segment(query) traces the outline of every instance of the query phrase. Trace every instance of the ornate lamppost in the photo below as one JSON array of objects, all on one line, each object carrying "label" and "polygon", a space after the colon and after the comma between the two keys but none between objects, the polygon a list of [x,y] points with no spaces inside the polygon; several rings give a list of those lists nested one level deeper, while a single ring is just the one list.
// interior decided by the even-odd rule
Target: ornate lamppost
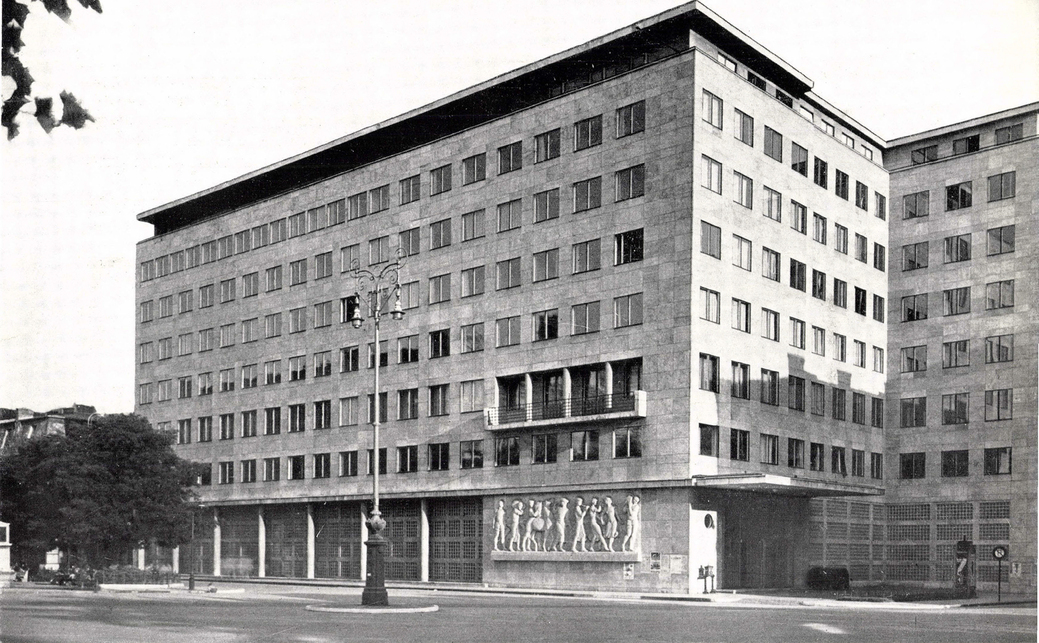
[{"label": "ornate lamppost", "polygon": [[[360,329],[365,321],[361,309],[366,304],[374,332],[373,356],[374,386],[372,421],[373,431],[373,455],[370,460],[373,478],[373,508],[367,523],[369,528],[366,581],[362,596],[362,606],[384,606],[389,604],[385,584],[384,549],[387,542],[381,534],[386,525],[379,510],[379,488],[381,459],[380,454],[380,396],[379,383],[381,354],[380,349],[380,320],[385,313],[397,322],[405,317],[401,304],[400,271],[403,267],[404,251],[398,247],[395,254],[395,259],[378,270],[361,268],[359,260],[355,259],[351,266],[350,275],[356,280],[355,305],[349,320],[355,329]],[[387,312],[391,297],[393,301],[392,307]]]}]

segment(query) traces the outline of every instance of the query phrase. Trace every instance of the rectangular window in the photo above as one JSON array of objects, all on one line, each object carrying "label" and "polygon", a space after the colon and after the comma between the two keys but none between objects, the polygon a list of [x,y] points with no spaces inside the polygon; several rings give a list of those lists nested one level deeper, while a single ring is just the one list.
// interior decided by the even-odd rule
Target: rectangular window
[{"label": "rectangular window", "polygon": [[483,467],[483,452],[482,450],[483,444],[482,440],[461,441],[459,445],[460,463],[460,469],[478,469]]},{"label": "rectangular window", "polygon": [[645,127],[645,101],[638,101],[638,102],[619,108],[616,112],[617,128],[617,139],[644,131]]},{"label": "rectangular window", "polygon": [[873,267],[882,272],[886,272],[886,247],[874,241],[873,248]]},{"label": "rectangular window", "polygon": [[445,165],[440,167],[430,170],[430,195],[436,195],[451,190],[452,186],[452,165]]},{"label": "rectangular window", "polygon": [[331,428],[331,400],[325,400],[323,401],[314,402],[315,422],[315,429],[326,429]]},{"label": "rectangular window", "polygon": [[538,282],[558,278],[558,260],[559,252],[556,248],[549,250],[533,254],[533,282]]},{"label": "rectangular window", "polygon": [[[233,323],[220,326],[220,347],[229,347],[235,345],[236,331],[236,325]],[[163,341],[160,339],[160,349],[163,345]],[[165,355],[169,356],[168,351]]]},{"label": "rectangular window", "polygon": [[901,349],[901,372],[905,373],[914,372],[922,372],[927,370],[927,345],[905,347]]},{"label": "rectangular window", "polygon": [[571,461],[594,461],[599,459],[599,430],[587,430],[585,431],[577,431],[571,432]]},{"label": "rectangular window", "polygon": [[272,482],[280,480],[280,458],[265,458],[263,461],[263,482]]},{"label": "rectangular window", "polygon": [[602,116],[598,115],[576,122],[574,126],[574,150],[577,151],[600,145],[602,141]]},{"label": "rectangular window", "polygon": [[848,201],[849,195],[849,176],[845,173],[838,169],[835,169],[835,192],[837,196]]},{"label": "rectangular window", "polygon": [[955,394],[946,394],[942,395],[942,425],[968,424],[969,398],[969,393],[957,393]]},{"label": "rectangular window", "polygon": [[912,295],[902,298],[902,322],[924,320],[928,318],[927,294]]},{"label": "rectangular window", "polygon": [[331,474],[331,453],[322,453],[313,455],[314,469],[313,478],[329,478]]},{"label": "rectangular window", "polygon": [[618,202],[643,196],[645,191],[645,166],[641,164],[615,172],[616,197],[615,200]]},{"label": "rectangular window", "polygon": [[[400,180],[399,184],[400,198],[400,204],[403,205],[419,200],[421,195],[420,184],[420,175],[416,175]],[[351,212],[352,215],[352,207]]]},{"label": "rectangular window", "polygon": [[754,119],[740,110],[735,108],[735,138],[748,145],[753,147],[754,143]]},{"label": "rectangular window", "polygon": [[1015,196],[1016,186],[1016,172],[1009,172],[993,176],[988,178],[988,201],[991,202],[1011,198]]},{"label": "rectangular window", "polygon": [[710,457],[720,457],[719,440],[719,427],[711,425],[699,424],[700,440],[700,446],[699,455]]},{"label": "rectangular window", "polygon": [[722,129],[723,125],[723,103],[721,99],[706,90],[703,90],[702,105],[702,119],[710,124],[715,128]]},{"label": "rectangular window", "polygon": [[741,205],[749,209],[753,208],[753,180],[738,172],[734,172],[736,195],[735,201]]},{"label": "rectangular window", "polygon": [[289,365],[290,377],[289,381],[301,381],[306,379],[306,356],[298,356],[296,357],[289,358]]},{"label": "rectangular window", "polygon": [[437,249],[451,245],[451,219],[444,219],[430,224],[430,249]]},{"label": "rectangular window", "polygon": [[555,463],[557,460],[557,434],[534,434],[532,437],[532,463],[537,464],[542,464]]},{"label": "rectangular window", "polygon": [[763,248],[762,258],[763,268],[763,276],[767,279],[778,282],[781,280],[781,270],[780,266],[781,260],[781,254],[768,248]]},{"label": "rectangular window", "polygon": [[921,164],[937,160],[937,145],[933,145],[912,150],[911,155],[911,161],[913,165]]},{"label": "rectangular window", "polygon": [[840,224],[835,224],[835,250],[846,255],[848,252],[848,229]]},{"label": "rectangular window", "polygon": [[700,361],[700,383],[699,388],[702,390],[719,393],[719,357],[703,353],[700,353],[699,357]]},{"label": "rectangular window", "polygon": [[521,213],[521,200],[517,199],[515,200],[497,205],[498,233],[519,228],[522,224]]},{"label": "rectangular window", "polygon": [[419,228],[413,228],[399,232],[399,247],[405,256],[413,256],[419,254],[420,250],[420,232]]},{"label": "rectangular window", "polygon": [[[380,475],[385,475],[387,471],[387,449],[383,447],[379,449],[378,456],[378,468]],[[373,475],[373,466],[376,462],[375,454],[373,449],[367,449],[367,456],[366,475]]]},{"label": "rectangular window", "polygon": [[220,462],[218,471],[219,475],[219,484],[232,484],[234,481],[234,462]]},{"label": "rectangular window", "polygon": [[782,222],[782,194],[766,186],[764,187],[765,199],[765,207],[764,216],[769,218],[778,222]]},{"label": "rectangular window", "polygon": [[534,194],[534,217],[535,223],[558,218],[559,214],[559,189],[552,189]]},{"label": "rectangular window", "polygon": [[1013,415],[1013,389],[1000,389],[998,390],[989,390],[985,391],[985,421],[994,421],[1012,419]]},{"label": "rectangular window", "polygon": [[341,263],[343,272],[347,272],[351,270],[359,268],[361,264],[360,257],[360,244],[353,244],[341,248]]},{"label": "rectangular window", "polygon": [[353,396],[339,399],[339,422],[340,426],[352,426],[358,424],[358,410],[359,400],[357,396]]},{"label": "rectangular window", "polygon": [[1014,307],[1014,280],[1007,280],[986,284],[986,309],[989,310]]},{"label": "rectangular window", "polygon": [[902,271],[908,271],[920,269],[928,267],[929,259],[929,242],[925,241],[907,245],[902,247],[903,263]]},{"label": "rectangular window", "polygon": [[449,452],[449,443],[432,443],[428,445],[428,459],[430,471],[445,471],[449,469],[449,463],[450,459]]},{"label": "rectangular window", "polygon": [[803,292],[806,292],[806,265],[799,261],[792,259],[790,260],[789,279],[790,287],[794,288]]},{"label": "rectangular window", "polygon": [[947,316],[970,313],[970,287],[959,287],[961,288],[948,289],[943,291],[944,315]]},{"label": "rectangular window", "polygon": [[805,451],[805,443],[803,439],[788,438],[788,461],[787,463],[789,467],[803,469],[805,465],[804,463]]},{"label": "rectangular window", "polygon": [[263,415],[264,419],[263,432],[264,435],[277,435],[282,433],[282,411],[281,407],[274,406],[263,409]]},{"label": "rectangular window", "polygon": [[1023,135],[1023,124],[1021,123],[995,129],[995,141],[996,145],[1000,145],[1022,139]]},{"label": "rectangular window", "polygon": [[305,456],[301,455],[288,457],[288,480],[301,480],[305,479]]},{"label": "rectangular window", "polygon": [[274,360],[272,361],[268,361],[264,363],[264,371],[265,385],[270,385],[279,384],[281,381],[280,360]]},{"label": "rectangular window", "polygon": [[762,312],[763,332],[762,336],[770,340],[778,342],[780,338],[780,333],[779,329],[780,317],[779,313],[768,309],[763,308]]},{"label": "rectangular window", "polygon": [[483,384],[482,380],[469,380],[460,383],[460,412],[463,413],[477,412],[482,411],[484,405]]},{"label": "rectangular window", "polygon": [[900,478],[905,479],[922,479],[925,477],[926,459],[925,453],[905,453],[900,455]]},{"label": "rectangular window", "polygon": [[720,245],[721,233],[721,229],[705,221],[701,221],[701,253],[711,256],[717,259],[721,259],[721,249]]},{"label": "rectangular window", "polygon": [[532,317],[532,341],[541,341],[558,338],[558,309],[535,312]]},{"label": "rectangular window", "polygon": [[861,425],[865,425],[866,421],[866,397],[864,394],[853,392],[852,395],[852,422]]},{"label": "rectangular window", "polygon": [[213,306],[215,289],[214,285],[211,284],[199,287],[199,308],[207,308]]},{"label": "rectangular window", "polygon": [[1007,335],[991,336],[986,338],[986,363],[1000,363],[1013,361],[1014,357],[1014,334],[1005,334]]},{"label": "rectangular window", "polygon": [[418,362],[419,357],[419,344],[417,334],[409,336],[398,338],[398,363],[402,364]]},{"label": "rectangular window", "polygon": [[825,356],[826,338],[826,334],[825,330],[819,327],[813,326],[813,347],[812,352],[818,355]]},{"label": "rectangular window", "polygon": [[559,128],[534,136],[534,162],[535,164],[559,157],[560,153],[560,131]]},{"label": "rectangular window", "polygon": [[450,343],[450,329],[433,330],[429,334],[430,358],[433,359],[449,356],[451,354]]},{"label": "rectangular window", "polygon": [[704,155],[702,159],[703,174],[702,175],[702,186],[718,194],[722,194],[722,164]]},{"label": "rectangular window", "polygon": [[971,234],[965,234],[947,237],[944,240],[944,263],[952,263],[971,260]]},{"label": "rectangular window", "polygon": [[230,440],[235,437],[234,426],[234,414],[222,414],[220,417],[220,440]]},{"label": "rectangular window", "polygon": [[947,368],[964,367],[969,366],[969,340],[957,340],[959,341],[943,342],[943,368]]},{"label": "rectangular window", "polygon": [[484,180],[486,176],[486,154],[482,153],[462,159],[462,184],[466,185]]},{"label": "rectangular window", "polygon": [[987,254],[990,256],[1015,252],[1015,224],[987,230]]},{"label": "rectangular window", "polygon": [[735,429],[730,429],[730,459],[740,461],[749,461],[749,443],[750,431]]},{"label": "rectangular window", "polygon": [[870,477],[873,479],[883,479],[883,455],[879,453],[871,453],[870,470]]},{"label": "rectangular window", "polygon": [[720,293],[701,287],[701,319],[715,323],[720,323]]},{"label": "rectangular window", "polygon": [[978,151],[980,146],[980,135],[975,134],[975,135],[953,140],[953,154],[958,155]]},{"label": "rectangular window", "polygon": [[828,188],[828,164],[823,160],[815,156],[814,163],[814,174],[813,179],[816,184],[824,189]]},{"label": "rectangular window", "polygon": [[831,471],[834,473],[846,476],[847,472],[845,456],[845,447],[832,446],[831,449]]},{"label": "rectangular window", "polygon": [[[600,269],[600,239],[595,239],[573,245],[573,273],[577,274]],[[639,240],[638,256],[641,260],[641,228],[640,230],[616,235],[616,244],[622,244],[628,257],[633,257],[631,243],[621,241],[621,237],[638,232]]]},{"label": "rectangular window", "polygon": [[518,141],[498,148],[498,173],[503,174],[521,169],[522,167],[522,141]]},{"label": "rectangular window", "polygon": [[598,332],[600,328],[600,303],[596,301],[587,303],[574,305],[572,308],[572,326],[571,335],[578,335]]},{"label": "rectangular window", "polygon": [[926,426],[926,397],[919,397],[917,398],[904,398],[900,400],[901,428],[907,428],[922,427]]},{"label": "rectangular window", "polygon": [[808,153],[806,149],[794,142],[791,142],[791,168],[796,172],[806,177],[807,177],[808,167]]},{"label": "rectangular window", "polygon": [[444,302],[450,300],[451,286],[451,274],[433,276],[429,278],[429,304],[434,304]]},{"label": "rectangular window", "polygon": [[[179,313],[182,314],[189,312],[193,309],[194,295],[192,290],[179,292],[178,298],[179,308]],[[254,277],[256,273],[252,273]],[[245,276],[249,278],[249,275]]]},{"label": "rectangular window", "polygon": [[805,323],[802,321],[795,318],[790,318],[791,324],[791,345],[796,348],[803,349],[805,348]]},{"label": "rectangular window", "polygon": [[929,191],[917,192],[903,197],[903,218],[908,219],[925,217],[929,215]]},{"label": "rectangular window", "polygon": [[482,351],[484,348],[484,324],[482,322],[474,324],[461,326],[462,353],[468,353]]},{"label": "rectangular window", "polygon": [[797,411],[805,411],[805,382],[804,378],[793,376],[788,377],[788,408]]},{"label": "rectangular window", "polygon": [[398,420],[403,420],[416,419],[418,416],[418,388],[398,390]]},{"label": "rectangular window", "polygon": [[484,293],[485,275],[485,266],[478,266],[462,270],[461,275],[462,286],[461,294],[462,298],[480,295]]},{"label": "rectangular window", "polygon": [[762,403],[775,406],[779,404],[779,376],[778,372],[766,369],[761,369],[761,383],[760,398]]},{"label": "rectangular window", "polygon": [[817,213],[813,213],[813,240],[824,245],[827,243],[827,219]]},{"label": "rectangular window", "polygon": [[856,287],[854,289],[854,311],[858,314],[865,316],[867,313],[867,295],[866,290]]},{"label": "rectangular window", "polygon": [[765,125],[764,132],[764,154],[777,161],[782,162],[782,157],[783,139],[782,134]]},{"label": "rectangular window", "polygon": [[825,415],[825,385],[817,382],[810,382],[810,389],[811,396],[810,403],[810,412],[812,415],[821,416]]},{"label": "rectangular window", "polygon": [[369,241],[369,265],[374,265],[389,261],[391,257],[390,245],[388,236],[383,236]]},{"label": "rectangular window", "polygon": [[779,436],[762,433],[760,436],[761,458],[763,464],[779,465]]},{"label": "rectangular window", "polygon": [[640,427],[634,426],[616,428],[613,433],[614,441],[614,458],[636,458],[642,456],[641,433]]},{"label": "rectangular window", "polygon": [[812,297],[826,301],[826,291],[827,279],[825,273],[813,269],[812,276]]},{"label": "rectangular window", "polygon": [[[369,195],[370,213],[376,213],[388,209],[390,204],[389,185],[385,185],[369,190]],[[334,225],[341,223],[345,220],[344,205],[343,199],[326,205],[328,213],[329,225]]]},{"label": "rectangular window", "polygon": [[815,471],[825,471],[825,445],[818,443],[810,443],[810,470]]},{"label": "rectangular window", "polygon": [[299,333],[305,331],[307,325],[306,312],[306,308],[297,308],[289,311],[289,333]]},{"label": "rectangular window", "polygon": [[619,328],[643,324],[643,297],[642,293],[636,293],[630,295],[614,298],[614,328]]},{"label": "rectangular window", "polygon": [[751,307],[749,303],[735,298],[732,299],[732,328],[747,333],[751,333]]},{"label": "rectangular window", "polygon": [[499,437],[495,439],[495,466],[515,466],[519,464],[519,437]]},{"label": "rectangular window", "polygon": [[972,182],[969,181],[958,184],[952,185],[946,187],[946,210],[951,211],[971,207],[972,203]]},{"label": "rectangular window", "polygon": [[752,271],[752,242],[737,235],[733,235],[734,249],[734,265],[748,271]]},{"label": "rectangular window", "polygon": [[984,449],[984,475],[1008,475],[1012,473],[1011,460],[1011,447],[998,447]]},{"label": "rectangular window", "polygon": [[860,182],[856,180],[856,195],[855,199],[856,207],[868,211],[868,187]]},{"label": "rectangular window", "polygon": [[749,365],[737,362],[731,362],[732,372],[731,393],[732,397],[743,399],[750,399],[750,386]]},{"label": "rectangular window", "polygon": [[520,334],[520,318],[517,316],[514,317],[504,318],[496,320],[496,343],[497,347],[504,347],[519,344],[521,339]]}]

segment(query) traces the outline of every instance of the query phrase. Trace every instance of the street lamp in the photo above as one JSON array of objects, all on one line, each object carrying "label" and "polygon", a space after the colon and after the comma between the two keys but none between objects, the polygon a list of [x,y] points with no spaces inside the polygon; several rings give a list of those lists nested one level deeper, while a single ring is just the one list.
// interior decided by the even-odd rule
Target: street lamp
[{"label": "street lamp", "polygon": [[191,537],[189,553],[190,553],[189,583],[188,587],[189,591],[193,591],[195,587],[196,549],[196,545],[194,541],[195,533],[195,516],[198,511],[206,507],[204,504],[199,504],[192,508],[191,517]]},{"label": "street lamp", "polygon": [[[362,593],[362,606],[385,606],[389,604],[385,584],[384,549],[387,543],[381,532],[386,526],[379,509],[379,471],[382,460],[380,456],[380,399],[379,395],[380,357],[380,319],[387,313],[395,322],[404,318],[401,302],[400,271],[403,267],[404,251],[398,247],[394,260],[377,271],[361,268],[359,260],[355,259],[351,265],[350,275],[356,280],[355,305],[351,316],[348,305],[344,313],[350,316],[349,320],[355,329],[360,329],[365,321],[361,311],[363,303],[367,305],[374,331],[373,358],[374,363],[373,428],[373,456],[370,460],[373,478],[373,509],[367,522],[369,527],[367,566],[365,587]],[[392,297],[394,306],[388,311],[384,310]]]}]

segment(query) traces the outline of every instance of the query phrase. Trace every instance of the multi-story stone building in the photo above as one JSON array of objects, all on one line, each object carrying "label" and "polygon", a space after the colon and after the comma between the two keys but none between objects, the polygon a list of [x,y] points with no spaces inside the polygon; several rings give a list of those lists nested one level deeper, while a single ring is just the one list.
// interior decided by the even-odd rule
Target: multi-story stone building
[{"label": "multi-story stone building", "polygon": [[887,482],[889,561],[903,561],[903,580],[948,581],[952,570],[947,564],[956,541],[963,538],[977,543],[979,582],[996,582],[999,565],[992,557],[993,546],[1008,545],[1011,556],[1001,569],[1012,590],[1034,593],[1036,532],[1037,347],[1039,343],[1036,282],[1039,253],[1037,238],[1039,139],[1035,138],[1039,104],[1033,104],[890,141],[884,162],[890,172],[892,202],[896,207],[891,223],[893,261],[891,270],[887,439],[891,470]]},{"label": "multi-story stone building", "polygon": [[[139,215],[156,233],[139,244],[137,411],[177,436],[181,455],[210,466],[200,492],[215,521],[193,545],[198,571],[227,575],[364,578],[363,516],[371,488],[373,410],[382,408],[382,508],[392,546],[386,563],[388,579],[627,590],[703,592],[700,567],[715,568],[722,588],[800,585],[811,564],[848,564],[856,581],[879,577],[885,570],[883,490],[893,471],[885,461],[885,396],[889,174],[881,164],[886,142],[814,93],[808,78],[695,1],[240,178]],[[403,322],[383,321],[381,346],[347,322],[356,287],[351,265],[384,266],[399,249],[406,256],[400,275]],[[382,364],[379,397],[372,395],[375,360]]]}]

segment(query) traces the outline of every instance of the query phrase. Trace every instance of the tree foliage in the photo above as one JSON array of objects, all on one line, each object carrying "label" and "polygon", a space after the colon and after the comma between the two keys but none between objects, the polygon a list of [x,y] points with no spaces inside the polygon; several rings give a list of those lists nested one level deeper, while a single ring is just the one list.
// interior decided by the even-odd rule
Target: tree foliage
[{"label": "tree foliage", "polygon": [[[33,78],[20,59],[21,49],[24,45],[21,37],[29,12],[28,5],[18,0],[2,0],[2,75],[10,78],[15,85],[10,97],[5,95],[0,122],[7,130],[9,140],[17,136],[19,129],[17,119],[23,107],[31,101],[35,102],[34,116],[45,131],[49,133],[55,126],[66,125],[76,129],[82,128],[88,120],[95,120],[80,104],[74,95],[64,90],[58,95],[64,107],[60,120],[53,116],[53,97],[32,97]],[[56,15],[67,22],[72,13],[67,0],[40,0],[47,11]],[[101,13],[100,0],[77,0],[82,6]]]},{"label": "tree foliage", "polygon": [[116,562],[123,552],[153,541],[170,548],[190,540],[190,518],[195,499],[191,487],[196,475],[196,466],[176,456],[166,435],[154,431],[146,419],[136,415],[107,415],[87,426],[78,423],[67,426],[65,435],[51,435],[30,441],[0,460],[0,516],[10,523],[16,556],[24,561],[41,560],[44,552],[59,547],[79,562],[97,567]]}]

